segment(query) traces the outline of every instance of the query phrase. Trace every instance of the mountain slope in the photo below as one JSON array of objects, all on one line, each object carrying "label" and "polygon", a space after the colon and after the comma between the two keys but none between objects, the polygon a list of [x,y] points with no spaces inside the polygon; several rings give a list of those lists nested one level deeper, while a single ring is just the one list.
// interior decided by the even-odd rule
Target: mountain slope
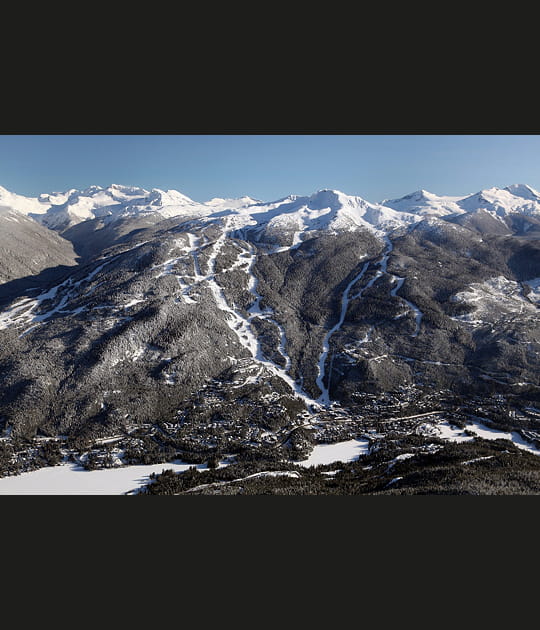
[{"label": "mountain slope", "polygon": [[[19,282],[16,290],[12,283],[16,280],[28,278],[27,287],[40,283],[36,276],[49,269],[53,275],[55,268],[62,266],[72,267],[76,265],[76,254],[71,243],[60,236],[37,223],[23,214],[13,209],[0,206],[0,299],[13,292],[24,288],[25,282]],[[48,280],[52,279],[52,275],[48,275]],[[45,276],[41,281],[48,281]]]}]

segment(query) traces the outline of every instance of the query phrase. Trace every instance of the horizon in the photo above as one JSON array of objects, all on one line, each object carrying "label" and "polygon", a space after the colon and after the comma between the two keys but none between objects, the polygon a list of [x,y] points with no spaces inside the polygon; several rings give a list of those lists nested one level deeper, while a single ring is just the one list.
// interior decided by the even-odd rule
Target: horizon
[{"label": "horizon", "polygon": [[36,197],[43,193],[64,192],[70,189],[84,190],[94,186],[106,188],[112,185],[133,186],[145,189],[176,190],[200,204],[215,198],[235,199],[246,196],[262,201],[277,200],[292,195],[309,196],[321,190],[335,190],[376,203],[401,197],[422,190],[441,196],[464,197],[483,190],[521,184],[540,190],[540,135],[534,135],[311,135],[114,135],[0,135],[0,185],[11,192],[28,197]]}]

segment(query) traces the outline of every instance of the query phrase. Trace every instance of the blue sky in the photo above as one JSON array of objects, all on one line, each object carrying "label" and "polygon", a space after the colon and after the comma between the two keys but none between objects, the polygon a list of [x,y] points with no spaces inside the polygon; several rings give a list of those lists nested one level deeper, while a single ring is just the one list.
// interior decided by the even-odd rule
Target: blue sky
[{"label": "blue sky", "polygon": [[206,201],[213,197],[237,197],[245,195],[268,201],[292,194],[307,195],[323,188],[333,188],[374,202],[401,196],[421,188],[440,194],[463,195],[494,186],[501,187],[514,183],[525,183],[540,190],[540,135],[0,135],[0,185],[12,191],[29,196],[50,192],[99,185],[105,187],[111,184],[137,185],[146,188],[176,189],[198,201]]}]

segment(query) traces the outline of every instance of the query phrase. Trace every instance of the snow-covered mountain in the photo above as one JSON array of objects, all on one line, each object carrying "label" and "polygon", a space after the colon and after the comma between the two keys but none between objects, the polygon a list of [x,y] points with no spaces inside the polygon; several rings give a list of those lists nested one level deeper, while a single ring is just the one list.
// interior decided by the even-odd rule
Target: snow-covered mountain
[{"label": "snow-covered mountain", "polygon": [[501,189],[494,187],[461,197],[439,196],[424,190],[417,191],[398,199],[381,201],[381,204],[402,212],[411,212],[419,215],[446,216],[452,214],[475,213],[482,211],[488,212],[495,216],[503,217],[511,214],[540,215],[540,193],[528,185],[522,184],[514,184]]},{"label": "snow-covered mountain", "polygon": [[48,227],[61,231],[83,221],[100,218],[110,221],[121,217],[151,213],[159,213],[165,218],[178,215],[192,215],[197,216],[209,213],[208,209],[202,204],[195,202],[188,197],[177,191],[173,190],[164,191],[159,189],[146,190],[138,187],[112,185],[107,188],[93,186],[81,191],[75,190],[69,191],[64,201],[59,195],[51,204],[44,214],[29,214],[34,218]]},{"label": "snow-covered mountain", "polygon": [[160,214],[164,219],[176,216],[202,216],[221,211],[225,208],[238,209],[258,201],[247,196],[237,199],[214,198],[206,203],[200,203],[175,190],[163,190],[156,188],[149,191],[139,187],[114,184],[106,188],[99,186],[91,186],[83,190],[71,189],[65,192],[44,193],[35,198],[16,194],[0,186],[0,206],[16,210],[30,217],[49,228],[62,231],[84,221],[100,218],[108,222],[116,219],[153,213]]},{"label": "snow-covered mountain", "polygon": [[459,201],[459,206],[464,210],[468,212],[476,212],[479,210],[485,210],[500,216],[506,216],[513,213],[528,215],[540,214],[540,194],[529,186],[517,184],[500,189],[495,187],[483,190],[470,196],[464,198]]},{"label": "snow-covered mountain", "polygon": [[401,212],[410,213],[425,216],[423,215],[443,216],[455,213],[461,213],[463,210],[458,203],[461,199],[460,197],[442,196],[437,195],[422,189],[409,194],[399,199],[387,200],[383,200],[381,204]]},{"label": "snow-covered mountain", "polygon": [[[421,220],[420,216],[399,212],[379,204],[373,204],[358,196],[350,196],[336,190],[323,189],[309,196],[292,195],[274,202],[267,203],[261,202],[219,212],[220,216],[228,215],[230,223],[237,231],[245,230],[256,236],[256,241],[277,242],[291,246],[296,246],[310,236],[319,232],[334,233],[355,231],[361,229],[366,229],[372,232],[382,232]],[[209,219],[216,215],[209,215]]]},{"label": "snow-covered mountain", "polygon": [[[11,209],[16,210],[26,215],[31,213],[40,214],[47,212],[51,205],[48,194],[38,198],[26,197],[12,192],[1,186],[0,187],[0,207],[10,208]],[[50,197],[55,197],[55,193]]]},{"label": "snow-covered mountain", "polygon": [[440,196],[422,189],[400,198],[373,203],[358,196],[351,196],[337,190],[323,189],[309,196],[290,195],[275,201],[260,201],[247,196],[231,199],[217,197],[205,202],[197,202],[177,190],[163,190],[156,188],[149,191],[139,187],[114,184],[106,188],[91,186],[83,190],[71,189],[65,192],[45,193],[35,198],[17,194],[0,187],[0,206],[16,210],[57,231],[62,232],[82,222],[99,218],[106,224],[121,218],[153,214],[164,218],[181,217],[231,217],[231,223],[238,229],[256,230],[270,238],[279,233],[293,235],[296,243],[310,233],[323,230],[331,232],[352,231],[363,228],[376,232],[387,232],[397,227],[418,223],[425,217],[456,217],[463,214],[488,213],[495,219],[518,214],[529,216],[540,215],[540,193],[526,184],[514,184],[502,189],[489,188],[467,196]]}]

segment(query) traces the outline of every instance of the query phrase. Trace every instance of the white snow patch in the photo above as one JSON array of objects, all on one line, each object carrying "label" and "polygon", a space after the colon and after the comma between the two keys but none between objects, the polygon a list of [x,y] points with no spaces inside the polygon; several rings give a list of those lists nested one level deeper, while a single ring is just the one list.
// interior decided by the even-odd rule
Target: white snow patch
[{"label": "white snow patch", "polygon": [[341,472],[341,469],[335,469],[337,470],[327,471],[323,471],[322,474],[331,477],[335,476],[337,473]]},{"label": "white snow patch", "polygon": [[369,440],[352,439],[346,441],[330,444],[319,444],[315,446],[308,459],[295,463],[306,467],[332,463],[340,461],[343,462],[350,462],[356,460],[360,456],[369,453]]},{"label": "white snow patch", "polygon": [[415,457],[415,453],[404,453],[395,457],[390,463],[394,463],[394,464],[400,461],[401,461]]},{"label": "white snow patch", "polygon": [[540,449],[536,447],[530,442],[526,440],[516,431],[508,432],[501,431],[487,426],[478,421],[473,421],[467,425],[467,429],[476,434],[476,435],[485,439],[506,439],[511,441],[519,448],[532,453],[536,455],[540,455]]},{"label": "white snow patch", "polygon": [[452,317],[456,320],[473,324],[491,323],[498,322],[502,314],[509,315],[527,313],[531,315],[536,315],[538,311],[536,304],[532,304],[531,301],[536,301],[536,290],[533,278],[533,290],[528,299],[523,295],[522,287],[518,282],[510,280],[502,276],[497,276],[480,283],[473,283],[466,290],[459,292],[452,296],[451,301],[474,305],[474,310],[466,314]]},{"label": "white snow patch", "polygon": [[466,442],[474,440],[474,436],[466,435],[465,433],[465,429],[461,429],[453,425],[448,422],[443,422],[436,425],[436,429],[439,434],[440,438],[455,442]]},{"label": "white snow patch", "polygon": [[465,431],[472,432],[475,436],[490,440],[503,439],[511,441],[519,448],[532,453],[536,455],[540,455],[540,449],[530,442],[526,440],[516,431],[507,432],[489,427],[476,419],[467,423],[463,430],[447,422],[443,422],[438,424],[434,427],[441,438],[457,442],[464,442],[474,440],[474,436],[466,435]]},{"label": "white snow patch", "polygon": [[472,459],[462,462],[463,465],[466,465],[480,461],[489,459],[494,458],[493,454],[492,456],[485,456]]},{"label": "white snow patch", "polygon": [[128,302],[121,307],[125,309],[128,308],[137,304],[145,301],[144,298],[134,298]]},{"label": "white snow patch", "polygon": [[296,478],[298,478],[302,475],[297,471],[264,471],[256,473],[247,476],[241,479],[235,480],[236,481],[241,481],[246,479],[250,479],[260,477],[275,477],[282,476]]}]

